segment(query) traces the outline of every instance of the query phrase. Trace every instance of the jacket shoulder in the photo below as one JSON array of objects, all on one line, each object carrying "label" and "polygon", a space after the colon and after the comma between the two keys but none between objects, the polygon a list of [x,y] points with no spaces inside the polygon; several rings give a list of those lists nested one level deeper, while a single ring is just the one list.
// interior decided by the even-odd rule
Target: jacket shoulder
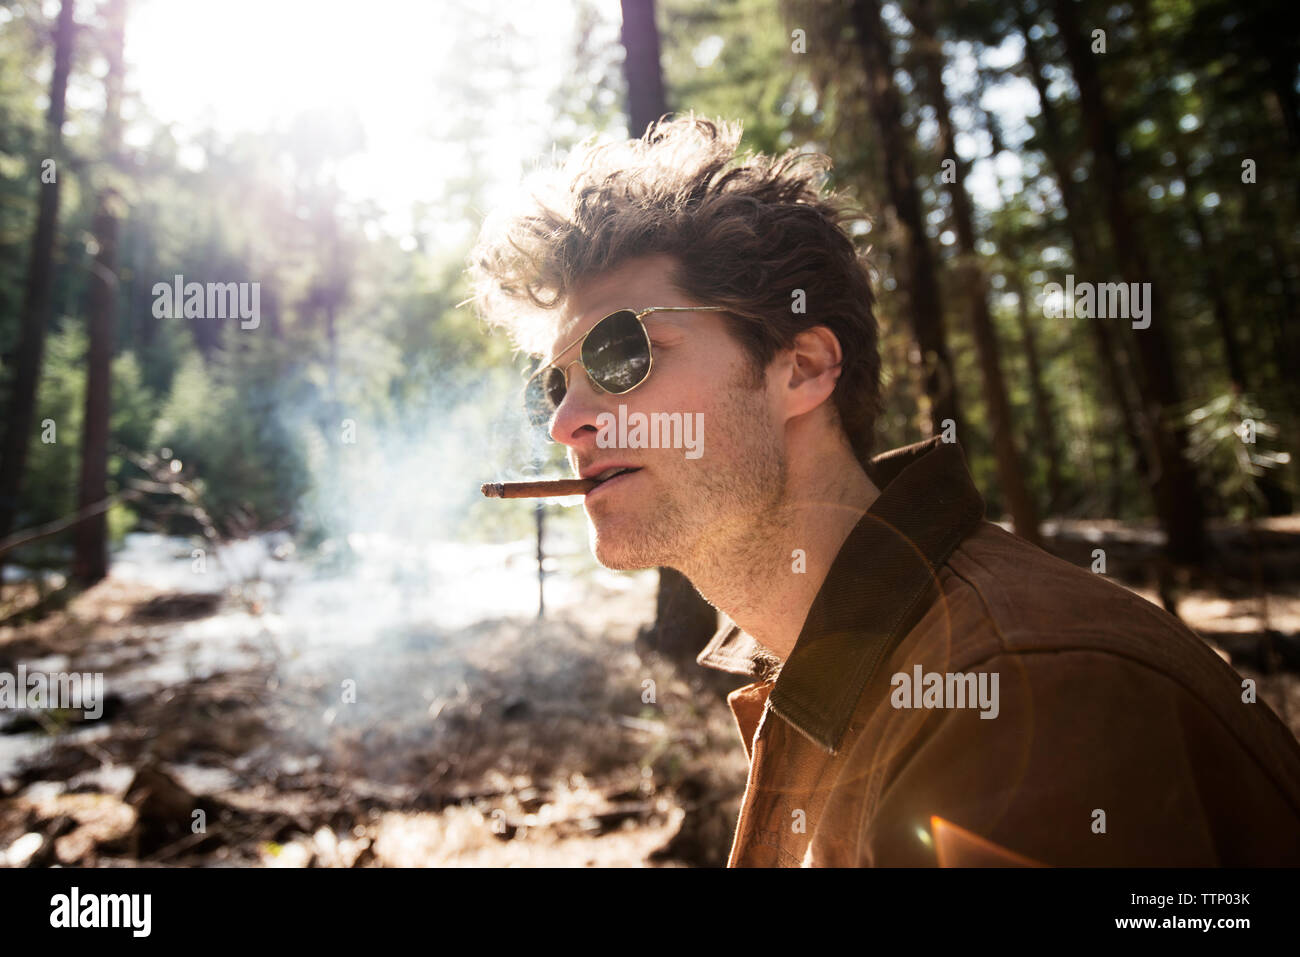
[{"label": "jacket shoulder", "polygon": [[962,670],[996,655],[1048,655],[1060,669],[1069,669],[1070,652],[1090,653],[1108,661],[1138,665],[1147,674],[1169,679],[1216,716],[1242,740],[1275,761],[1295,766],[1300,749],[1293,732],[1262,701],[1243,709],[1244,678],[1174,615],[1115,583],[1058,558],[988,522],[982,522],[955,550],[940,581],[943,589],[939,619],[933,607],[911,637],[918,651],[938,639],[947,641],[953,670]]},{"label": "jacket shoulder", "polygon": [[1300,747],[1292,730],[1262,701],[1247,693],[1243,677],[1175,616],[1102,576],[1083,570],[985,521],[963,540],[939,575],[941,594],[891,657],[897,669],[919,660],[935,671],[974,672],[993,662],[1014,670],[1028,682],[1026,689],[1047,707],[1070,708],[1069,698],[1101,694],[1100,707],[1123,711],[1131,706],[1104,703],[1109,688],[1129,687],[1132,700],[1179,700],[1178,709],[1168,708],[1161,720],[1205,729],[1215,727],[1218,745],[1246,757],[1294,802],[1300,802]]},{"label": "jacket shoulder", "polygon": [[995,623],[1001,635],[1015,646],[1036,647],[1071,646],[1084,635],[1123,633],[1125,648],[1130,652],[1153,641],[1162,645],[1174,640],[1204,644],[1182,622],[1159,607],[1110,580],[1065,561],[985,520],[952,553],[947,566],[956,578],[952,588],[968,587],[976,593],[983,613]]}]

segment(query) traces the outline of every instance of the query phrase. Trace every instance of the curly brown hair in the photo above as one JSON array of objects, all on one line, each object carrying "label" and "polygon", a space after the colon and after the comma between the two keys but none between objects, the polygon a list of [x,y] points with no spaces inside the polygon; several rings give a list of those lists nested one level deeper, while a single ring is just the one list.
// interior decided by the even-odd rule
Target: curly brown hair
[{"label": "curly brown hair", "polygon": [[[821,177],[831,166],[824,154],[790,151],[777,158],[761,154],[737,157],[742,125],[690,116],[671,121],[659,120],[639,139],[601,145],[585,142],[562,165],[539,172],[526,183],[522,208],[503,208],[488,218],[469,260],[476,309],[491,324],[505,327],[519,346],[536,355],[545,348],[543,314],[561,306],[574,287],[643,255],[668,254],[675,263],[669,278],[681,292],[699,302],[728,308],[728,329],[745,350],[757,375],[803,329],[823,324],[837,335],[844,358],[832,400],[855,456],[866,466],[880,403],[880,366],[873,294],[865,254],[858,251],[844,224],[866,218],[841,194],[823,191]],[[800,289],[806,304],[804,312],[794,312]]]}]

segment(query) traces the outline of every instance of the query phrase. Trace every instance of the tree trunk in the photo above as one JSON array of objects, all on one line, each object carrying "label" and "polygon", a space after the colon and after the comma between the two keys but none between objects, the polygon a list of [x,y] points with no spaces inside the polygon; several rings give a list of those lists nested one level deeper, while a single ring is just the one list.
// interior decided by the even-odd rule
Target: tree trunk
[{"label": "tree trunk", "polygon": [[[46,129],[47,145],[46,158],[54,160],[54,181],[39,183],[39,205],[26,277],[12,388],[7,405],[0,448],[0,540],[12,533],[17,514],[33,424],[47,328],[50,320],[54,249],[59,207],[59,176],[66,175],[62,146],[62,127],[65,116],[66,89],[72,61],[75,28],[73,0],[63,0],[54,33],[54,61]],[[0,574],[4,559],[0,556]]]},{"label": "tree trunk", "polygon": [[1178,117],[1167,85],[1170,67],[1159,63],[1160,52],[1152,32],[1154,15],[1147,0],[1138,0],[1134,4],[1142,52],[1156,74],[1164,78],[1153,97],[1153,111],[1174,156],[1174,170],[1183,183],[1182,206],[1198,239],[1205,293],[1211,304],[1212,312],[1224,351],[1224,359],[1231,385],[1235,393],[1241,393],[1246,387],[1245,363],[1234,332],[1235,320],[1227,296],[1228,285],[1219,268],[1222,258],[1201,213],[1196,196],[1198,178],[1191,170],[1185,136],[1178,123]]},{"label": "tree trunk", "polygon": [[642,136],[650,124],[668,112],[660,59],[660,39],[655,18],[655,0],[622,0],[622,41],[625,51],[624,71],[628,87],[627,106],[629,121],[629,132],[634,139]]},{"label": "tree trunk", "polygon": [[966,189],[963,165],[957,155],[949,101],[942,79],[944,58],[934,27],[928,0],[914,0],[911,18],[916,31],[915,42],[920,49],[926,81],[927,97],[936,111],[941,147],[945,160],[951,162],[953,177],[949,191],[961,256],[962,287],[968,298],[972,331],[976,345],[1000,485],[1017,534],[1032,543],[1041,545],[1036,507],[1026,484],[1023,462],[1014,437],[1014,428],[1001,365],[1000,349],[988,304],[986,279],[978,259],[972,205]]},{"label": "tree trunk", "polygon": [[[1065,497],[1061,466],[1062,448],[1053,416],[1051,398],[1043,382],[1037,337],[1029,316],[1029,302],[1020,268],[1022,251],[1012,235],[998,239],[998,245],[1006,251],[1014,267],[1008,271],[1011,290],[1017,297],[1016,320],[1025,357],[1039,451],[1046,464],[1048,491],[1047,512],[1051,514],[1063,505]],[[1006,150],[997,117],[983,108],[984,76],[981,72],[977,86],[975,106],[990,136],[993,162],[1000,197],[1006,194],[1001,174],[996,173],[996,158]]]},{"label": "tree trunk", "polygon": [[1041,453],[1046,460],[1049,497],[1048,514],[1064,505],[1065,494],[1060,465],[1062,450],[1052,413],[1052,402],[1043,382],[1036,335],[1029,314],[1027,291],[1018,270],[1013,270],[1009,283],[1017,298],[1016,316],[1026,357],[1030,390],[1034,408],[1035,424],[1041,439]]},{"label": "tree trunk", "polygon": [[[1055,104],[1048,95],[1048,85],[1037,43],[1029,36],[1033,23],[1022,6],[1017,8],[1018,25],[1024,45],[1031,78],[1039,99],[1047,142],[1044,148],[1061,192],[1076,267],[1083,275],[1099,275],[1101,270],[1098,246],[1088,218],[1084,212],[1062,145],[1066,142]],[[1116,344],[1108,326],[1104,322],[1088,321],[1086,325],[1134,458],[1135,470],[1144,475],[1149,473],[1147,441],[1136,410],[1136,404],[1130,395],[1131,377],[1119,359]]]},{"label": "tree trunk", "polygon": [[942,432],[944,419],[953,421],[959,438],[964,434],[958,412],[955,372],[946,341],[936,263],[926,236],[914,166],[902,122],[900,100],[893,78],[893,61],[889,35],[884,25],[878,0],[853,0],[850,12],[866,77],[866,97],[880,140],[880,148],[884,157],[889,204],[904,236],[907,282],[911,305],[911,323],[924,362],[924,390],[930,402],[931,434]]},{"label": "tree trunk", "polygon": [[[718,618],[715,609],[704,600],[685,576],[673,569],[660,568],[655,623],[641,635],[642,643],[650,649],[688,668],[695,667],[694,658],[716,631]],[[626,52],[624,68],[628,89],[629,132],[635,137],[642,136],[649,124],[668,112],[660,62],[660,41],[655,16],[655,0],[622,0],[623,19],[622,40]]]},{"label": "tree trunk", "polygon": [[1167,554],[1175,562],[1200,564],[1205,555],[1205,520],[1202,500],[1194,472],[1186,457],[1187,427],[1176,418],[1182,397],[1163,324],[1171,317],[1154,313],[1166,301],[1151,270],[1124,193],[1124,179],[1114,124],[1104,99],[1097,70],[1079,28],[1072,0],[1053,0],[1057,23],[1080,94],[1082,113],[1106,205],[1115,254],[1123,278],[1130,283],[1150,283],[1151,325],[1134,333],[1142,376],[1146,425],[1152,436],[1153,466],[1156,472],[1152,477],[1158,515],[1167,536]]},{"label": "tree trunk", "polygon": [[[98,247],[90,281],[88,321],[89,331],[89,354],[83,423],[78,508],[87,508],[107,497],[107,469],[111,400],[111,368],[118,283],[117,259],[119,195],[113,185],[120,169],[119,157],[121,136],[120,112],[124,69],[123,59],[125,0],[110,0],[107,9],[109,40],[103,143],[106,184],[100,190],[93,228]],[[74,579],[86,587],[103,579],[108,573],[108,542],[107,511],[100,511],[76,526],[72,574]]]}]

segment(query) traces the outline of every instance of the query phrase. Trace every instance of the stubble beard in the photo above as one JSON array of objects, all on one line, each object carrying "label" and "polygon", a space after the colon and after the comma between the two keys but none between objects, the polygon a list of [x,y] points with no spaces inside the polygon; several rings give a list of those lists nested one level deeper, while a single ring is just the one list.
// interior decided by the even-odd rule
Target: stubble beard
[{"label": "stubble beard", "polygon": [[[640,520],[609,520],[589,523],[591,549],[599,562],[607,568],[625,570],[658,567],[673,567],[689,577],[712,577],[707,571],[720,563],[766,556],[764,529],[783,514],[787,468],[783,443],[770,421],[762,387],[756,389],[753,375],[745,370],[723,388],[723,398],[706,418],[706,435],[722,437],[723,445],[706,443],[700,459],[684,460],[686,467],[658,473],[654,498],[642,501],[637,509]],[[676,450],[663,450],[661,455],[683,454]]]}]

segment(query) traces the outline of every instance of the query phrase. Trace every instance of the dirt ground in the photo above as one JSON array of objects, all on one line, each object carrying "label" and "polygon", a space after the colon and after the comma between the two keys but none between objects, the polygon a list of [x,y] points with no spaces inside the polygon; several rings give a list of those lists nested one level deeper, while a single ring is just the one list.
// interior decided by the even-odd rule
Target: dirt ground
[{"label": "dirt ground", "polygon": [[[635,629],[653,614],[654,578],[646,574],[615,590],[589,585],[583,603],[557,609],[541,622],[514,613],[453,628],[393,628],[369,644],[292,645],[277,638],[276,617],[290,613],[253,587],[197,593],[113,577],[42,616],[14,614],[0,628],[0,672],[16,668],[103,672],[107,695],[101,719],[87,722],[79,712],[0,712],[0,864],[107,866],[720,866],[726,861],[747,767],[734,722],[717,686],[635,651]],[[1300,666],[1294,651],[1300,630],[1300,588],[1291,570],[1300,551],[1300,528],[1288,519],[1251,538],[1254,582],[1228,570],[1216,580],[1180,582],[1178,612],[1246,677],[1256,678],[1261,696],[1300,736]],[[1051,549],[1086,567],[1098,542],[1134,591],[1159,603],[1163,584],[1150,571],[1149,538],[1124,527],[1077,523],[1052,528]],[[11,610],[35,598],[11,587]]]},{"label": "dirt ground", "polygon": [[[653,588],[644,588],[626,625],[594,632],[570,618],[484,620],[464,629],[400,633],[360,656],[349,647],[290,653],[254,629],[217,659],[201,630],[189,647],[176,648],[177,627],[220,621],[234,630],[268,613],[240,596],[166,592],[110,578],[51,615],[0,631],[0,672],[25,661],[29,669],[103,671],[108,696],[100,721],[82,721],[80,713],[30,711],[0,727],[0,756],[19,769],[0,782],[0,851],[6,864],[238,866],[672,866],[724,863],[744,783],[745,760],[730,712],[718,694],[691,687],[669,664],[641,661],[633,649],[635,626],[653,610]],[[627,596],[594,596],[596,606],[615,612]]]}]

